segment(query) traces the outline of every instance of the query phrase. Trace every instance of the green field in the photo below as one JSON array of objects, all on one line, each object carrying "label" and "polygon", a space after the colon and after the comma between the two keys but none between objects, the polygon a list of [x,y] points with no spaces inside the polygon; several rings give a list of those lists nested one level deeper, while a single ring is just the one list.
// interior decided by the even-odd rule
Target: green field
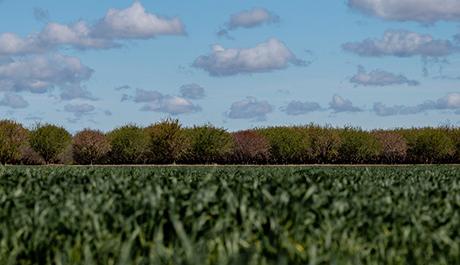
[{"label": "green field", "polygon": [[143,167],[136,168],[30,167],[0,167],[0,264],[460,264],[460,166],[422,166],[417,167],[324,167],[320,168],[298,167]]}]

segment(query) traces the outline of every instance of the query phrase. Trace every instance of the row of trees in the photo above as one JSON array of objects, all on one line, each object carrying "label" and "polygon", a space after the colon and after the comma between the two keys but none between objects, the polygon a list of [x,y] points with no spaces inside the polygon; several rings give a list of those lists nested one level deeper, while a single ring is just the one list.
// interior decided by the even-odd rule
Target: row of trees
[{"label": "row of trees", "polygon": [[316,163],[391,163],[460,163],[460,129],[447,127],[437,128],[422,128],[366,131],[359,128],[348,127],[344,128],[324,127],[312,125],[293,127],[277,127],[261,128],[230,133],[223,129],[208,125],[183,128],[177,120],[166,120],[145,128],[133,125],[127,125],[106,133],[96,130],[86,129],[77,133],[73,136],[62,127],[49,124],[38,125],[30,131],[20,124],[10,120],[2,120],[0,124],[0,162],[4,164],[48,164],[52,163],[75,164],[169,164],[173,163],[194,164],[220,163],[225,164],[293,164]]}]

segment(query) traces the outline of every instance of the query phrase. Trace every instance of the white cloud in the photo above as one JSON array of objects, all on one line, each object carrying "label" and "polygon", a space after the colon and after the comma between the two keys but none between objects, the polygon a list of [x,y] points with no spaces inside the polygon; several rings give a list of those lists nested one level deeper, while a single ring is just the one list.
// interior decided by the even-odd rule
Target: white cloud
[{"label": "white cloud", "polygon": [[336,113],[343,112],[359,112],[363,110],[361,108],[355,107],[351,101],[342,97],[338,95],[334,95],[330,103],[329,104],[330,108]]},{"label": "white cloud", "polygon": [[231,105],[230,110],[226,115],[228,117],[232,119],[252,119],[258,121],[263,121],[267,119],[266,115],[273,112],[273,106],[266,101],[259,101],[252,97],[248,97],[240,101],[235,102]]},{"label": "white cloud", "polygon": [[15,109],[20,109],[25,108],[29,106],[29,104],[22,96],[18,95],[8,92],[9,93],[5,93],[4,97],[0,101],[0,106],[4,106],[9,107]]},{"label": "white cloud", "polygon": [[110,9],[105,16],[95,27],[94,34],[98,36],[103,36],[108,38],[121,39],[144,39],[153,38],[160,35],[181,35],[185,34],[185,27],[179,18],[165,18],[147,12],[140,2],[135,1],[130,7],[121,10],[117,9]]},{"label": "white cloud", "polygon": [[105,39],[98,36],[93,35],[92,29],[83,20],[71,25],[66,25],[55,23],[49,23],[38,35],[38,41],[44,46],[53,47],[57,47],[61,45],[69,45],[77,49],[87,49],[91,48],[98,49],[102,49],[109,48],[117,46],[111,39]]},{"label": "white cloud", "polygon": [[453,110],[456,114],[460,109],[460,93],[451,93],[435,101],[431,100],[426,101],[423,103],[414,106],[396,105],[392,106],[388,106],[380,102],[374,103],[373,111],[379,116],[407,115],[420,113],[433,110]]},{"label": "white cloud", "polygon": [[139,2],[134,2],[131,6],[125,9],[110,9],[107,13],[104,18],[100,19],[95,25],[82,21],[71,24],[48,23],[43,30],[36,34],[31,34],[27,37],[23,38],[13,33],[6,33],[0,34],[0,55],[18,55],[44,53],[64,47],[71,47],[77,49],[106,49],[122,46],[115,41],[130,39],[148,39],[163,35],[181,35],[185,34],[185,27],[179,18],[163,18],[154,14],[148,13]]},{"label": "white cloud", "polygon": [[28,91],[34,93],[43,93],[57,87],[65,90],[70,88],[81,87],[81,83],[88,80],[91,77],[93,70],[82,64],[78,58],[56,54],[47,56],[37,56],[15,59],[0,65],[0,90],[5,91]]},{"label": "white cloud", "polygon": [[387,20],[406,21],[416,21],[425,24],[430,24],[442,20],[451,20],[456,21],[460,20],[460,2],[457,0],[348,0],[348,5],[367,14],[373,15]]},{"label": "white cloud", "polygon": [[321,106],[317,103],[315,102],[303,102],[296,100],[289,102],[287,106],[283,107],[281,110],[285,112],[288,115],[295,115],[293,116],[305,114],[316,111],[321,110]]},{"label": "white cloud", "polygon": [[361,56],[377,57],[382,56],[393,56],[402,57],[419,56],[439,57],[446,56],[458,51],[458,47],[454,46],[449,40],[443,40],[435,39],[430,35],[425,35],[403,30],[389,30],[384,33],[383,39],[366,39],[360,42],[350,42],[342,45],[343,49]]},{"label": "white cloud", "polygon": [[257,7],[249,10],[245,10],[232,15],[231,16],[227,26],[229,30],[233,30],[239,28],[251,28],[263,25],[264,24],[276,23],[279,21],[279,17],[271,12],[264,8]]},{"label": "white cloud", "polygon": [[399,85],[406,84],[410,86],[415,86],[419,85],[419,82],[415,80],[411,80],[401,74],[395,74],[385,71],[379,69],[368,72],[361,66],[360,66],[357,73],[349,81],[357,85],[368,86],[382,86]]},{"label": "white cloud", "polygon": [[271,38],[266,42],[259,44],[253,48],[245,48],[241,49],[235,48],[229,48],[227,49],[219,45],[214,45],[211,54],[198,57],[193,64],[194,67],[202,69],[206,71],[212,76],[228,76],[240,74],[244,74],[268,72],[287,68],[290,64],[295,65],[303,65],[306,63],[296,58],[296,57],[282,42],[274,38]]},{"label": "white cloud", "polygon": [[4,33],[0,34],[0,55],[19,55],[35,53],[41,53],[46,52],[46,47],[44,47],[39,42],[35,36],[30,36],[26,38],[22,38],[16,34],[7,32],[9,33]]},{"label": "white cloud", "polygon": [[193,83],[192,84],[188,84],[181,86],[180,91],[181,98],[182,97],[189,99],[201,99],[205,97],[205,92],[204,88],[197,84]]},{"label": "white cloud", "polygon": [[146,103],[141,109],[143,111],[150,111],[166,113],[173,115],[176,115],[196,112],[201,111],[201,107],[199,105],[195,105],[193,102],[186,98],[177,96],[165,95],[157,91],[151,90],[136,89],[134,96],[124,94],[121,101],[131,100],[136,103]]},{"label": "white cloud", "polygon": [[141,110],[146,111],[152,111],[166,113],[173,115],[176,115],[196,112],[201,111],[201,107],[192,103],[191,101],[185,98],[175,96],[165,95],[161,99],[147,104],[142,107]]}]

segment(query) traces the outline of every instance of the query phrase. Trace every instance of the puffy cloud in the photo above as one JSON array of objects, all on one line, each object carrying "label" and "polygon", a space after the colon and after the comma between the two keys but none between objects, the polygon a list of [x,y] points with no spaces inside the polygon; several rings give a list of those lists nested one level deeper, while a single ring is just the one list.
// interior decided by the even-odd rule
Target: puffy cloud
[{"label": "puffy cloud", "polygon": [[227,24],[227,29],[232,30],[239,28],[251,28],[263,25],[264,24],[276,23],[279,22],[279,17],[271,12],[264,8],[257,7],[249,10],[245,10],[232,15],[231,16],[229,21]]},{"label": "puffy cloud", "polygon": [[88,104],[68,104],[64,106],[64,110],[67,112],[74,114],[75,116],[79,118],[79,117],[92,113],[95,109],[96,108],[92,105]]},{"label": "puffy cloud", "polygon": [[246,74],[266,72],[283,69],[287,68],[290,64],[297,65],[305,65],[304,61],[300,60],[280,41],[274,38],[272,38],[267,41],[258,45],[253,48],[245,48],[241,49],[235,48],[229,48],[227,49],[219,45],[214,45],[211,54],[198,57],[193,64],[194,67],[202,69],[206,71],[212,76],[228,76],[240,74]]},{"label": "puffy cloud", "polygon": [[283,107],[281,110],[285,112],[288,115],[300,115],[305,114],[316,111],[321,110],[321,106],[318,103],[314,102],[303,102],[295,100],[290,102],[289,102],[287,106]]},{"label": "puffy cloud", "polygon": [[94,35],[117,39],[146,39],[153,38],[159,35],[181,35],[185,34],[185,27],[179,18],[165,18],[147,12],[140,2],[136,1],[130,7],[121,10],[117,9],[110,9],[102,20],[96,24],[94,31]]},{"label": "puffy cloud", "polygon": [[106,39],[99,36],[93,34],[92,30],[85,21],[80,21],[76,23],[71,25],[64,25],[56,23],[49,23],[38,35],[38,42],[43,46],[53,47],[57,47],[61,45],[69,45],[77,49],[87,49],[91,48],[98,49],[102,49],[109,48],[117,46],[111,39]]},{"label": "puffy cloud", "polygon": [[157,91],[150,90],[136,89],[135,96],[130,96],[126,94],[122,96],[122,101],[131,100],[136,103],[147,103],[140,109],[143,111],[150,111],[166,113],[173,115],[176,115],[196,112],[201,111],[201,107],[192,103],[189,99],[182,97],[177,96],[165,95]]},{"label": "puffy cloud", "polygon": [[48,23],[42,31],[36,34],[31,34],[27,37],[23,38],[13,33],[6,33],[0,34],[0,55],[18,55],[40,53],[44,53],[65,46],[69,46],[76,49],[107,49],[121,46],[115,41],[129,39],[149,39],[161,35],[181,35],[185,34],[185,28],[179,18],[163,18],[154,14],[148,13],[139,2],[134,2],[131,6],[125,9],[110,9],[105,16],[94,25],[81,21],[71,24]]},{"label": "puffy cloud", "polygon": [[193,84],[188,84],[181,86],[180,91],[181,98],[182,97],[189,99],[201,99],[205,97],[205,89],[197,84],[191,83]]},{"label": "puffy cloud", "polygon": [[173,115],[177,115],[181,114],[190,113],[201,111],[201,107],[192,103],[191,101],[185,98],[174,96],[167,95],[158,100],[145,105],[140,109],[143,111],[152,111],[166,113]]},{"label": "puffy cloud", "polygon": [[35,53],[42,53],[47,51],[46,46],[39,42],[35,36],[30,36],[26,38],[22,38],[16,34],[7,32],[0,34],[0,55],[19,55]]},{"label": "puffy cloud", "polygon": [[415,86],[419,85],[419,82],[415,80],[411,80],[401,74],[395,74],[385,71],[379,69],[368,72],[363,68],[365,67],[360,66],[357,73],[349,81],[357,85],[368,86],[380,86],[399,85],[406,84],[410,86]]},{"label": "puffy cloud", "polygon": [[266,101],[259,101],[252,97],[247,97],[246,99],[239,101],[235,102],[231,105],[230,110],[227,114],[227,117],[234,119],[252,119],[258,121],[262,121],[266,120],[266,115],[273,112],[273,106]]},{"label": "puffy cloud", "polygon": [[9,107],[15,109],[20,109],[25,108],[29,106],[29,104],[22,96],[11,93],[7,92],[9,93],[5,93],[4,97],[0,101],[0,106],[4,106]]},{"label": "puffy cloud", "polygon": [[64,89],[81,88],[81,83],[87,80],[91,77],[93,70],[82,64],[78,58],[56,54],[48,56],[38,56],[15,59],[0,65],[0,90],[5,91],[29,91],[35,93],[43,93],[56,87]]},{"label": "puffy cloud", "polygon": [[458,48],[451,41],[435,39],[430,35],[425,35],[403,30],[387,30],[384,34],[382,39],[366,39],[360,42],[350,42],[342,45],[343,49],[361,56],[377,57],[382,56],[393,56],[402,57],[419,56],[439,57],[446,56],[458,51]]},{"label": "puffy cloud", "polygon": [[460,20],[460,2],[456,0],[384,0],[386,1],[378,0],[348,0],[348,5],[352,8],[362,11],[362,12],[388,20],[405,21],[416,21],[425,24],[430,24],[440,20],[453,20],[455,21]]},{"label": "puffy cloud", "polygon": [[420,113],[432,110],[454,110],[456,114],[460,109],[460,93],[451,93],[435,101],[431,100],[426,101],[423,103],[413,106],[396,105],[392,106],[388,106],[380,102],[374,103],[373,111],[379,116],[407,115]]},{"label": "puffy cloud", "polygon": [[355,107],[351,101],[342,97],[338,95],[334,95],[330,103],[329,104],[330,108],[336,113],[343,112],[359,112],[363,110],[361,108]]}]

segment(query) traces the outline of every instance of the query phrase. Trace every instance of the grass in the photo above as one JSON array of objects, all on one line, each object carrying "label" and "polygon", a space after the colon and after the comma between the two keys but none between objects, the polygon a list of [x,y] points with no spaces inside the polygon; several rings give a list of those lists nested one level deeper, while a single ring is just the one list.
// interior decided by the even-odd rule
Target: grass
[{"label": "grass", "polygon": [[0,264],[460,264],[460,166],[352,167],[236,167],[0,167]]}]

